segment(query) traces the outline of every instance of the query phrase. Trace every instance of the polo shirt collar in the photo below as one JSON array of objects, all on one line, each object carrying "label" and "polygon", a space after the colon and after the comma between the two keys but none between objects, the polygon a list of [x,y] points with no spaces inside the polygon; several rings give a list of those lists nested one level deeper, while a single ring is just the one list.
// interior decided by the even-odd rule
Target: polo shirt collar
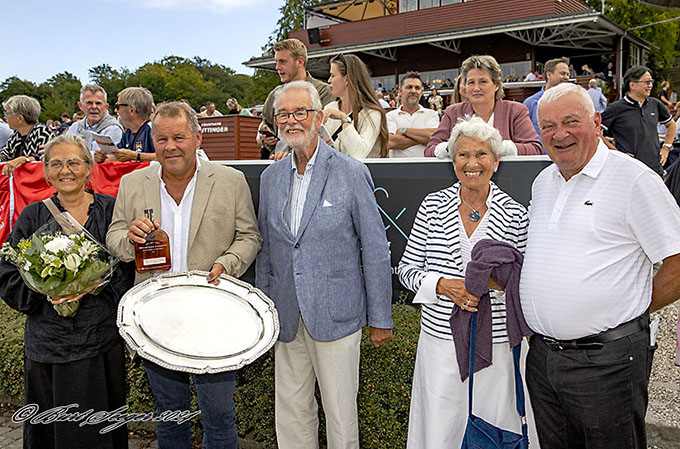
[{"label": "polo shirt collar", "polygon": [[634,100],[627,95],[629,94],[625,94],[624,97],[624,101],[632,105],[636,105],[639,107],[645,106],[643,105],[646,103],[647,103],[649,97],[645,98],[644,102],[642,103],[641,103],[636,100]]},{"label": "polo shirt collar", "polygon": [[[422,111],[426,109],[420,104],[419,103],[418,108],[415,112],[414,110],[414,114]],[[402,113],[412,115],[402,109],[403,105],[398,108],[398,112],[401,114]]]},{"label": "polo shirt collar", "polygon": [[[596,179],[604,166],[610,150],[602,141],[601,139],[598,139],[598,145],[595,153],[583,169],[572,177],[572,179],[577,176],[583,175],[591,178]],[[552,164],[553,172],[552,174],[553,178],[559,178],[564,179],[556,164]]]}]

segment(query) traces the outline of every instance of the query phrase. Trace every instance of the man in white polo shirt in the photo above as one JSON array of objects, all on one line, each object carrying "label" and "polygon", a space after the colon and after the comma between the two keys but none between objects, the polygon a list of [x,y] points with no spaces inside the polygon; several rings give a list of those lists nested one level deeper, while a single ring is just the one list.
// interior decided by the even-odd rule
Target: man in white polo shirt
[{"label": "man in white polo shirt", "polygon": [[407,72],[404,77],[400,89],[402,101],[402,106],[387,113],[386,117],[389,134],[389,140],[390,158],[405,157],[424,157],[424,149],[430,137],[439,126],[439,116],[435,110],[423,108],[419,103],[423,93],[422,80],[417,72]]},{"label": "man in white polo shirt", "polygon": [[[539,174],[533,184],[527,247],[520,282],[521,304],[527,323],[534,331],[527,360],[526,376],[541,446],[545,449],[579,448],[600,449],[646,448],[645,417],[648,396],[647,389],[654,347],[650,345],[649,314],[680,297],[680,238],[676,235],[680,222],[680,210],[657,175],[642,163],[619,152],[608,150],[599,140],[600,116],[584,88],[565,82],[545,92],[538,104],[538,116],[544,147],[554,163]],[[652,264],[660,261],[664,263],[653,278]]]}]

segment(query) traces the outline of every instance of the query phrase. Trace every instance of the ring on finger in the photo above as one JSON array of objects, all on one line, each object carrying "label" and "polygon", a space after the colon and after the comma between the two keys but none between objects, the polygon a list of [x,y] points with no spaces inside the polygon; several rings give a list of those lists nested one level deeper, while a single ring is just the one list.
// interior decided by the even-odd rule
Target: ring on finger
[{"label": "ring on finger", "polygon": [[466,303],[464,304],[466,307],[470,304],[470,300],[468,299]]}]

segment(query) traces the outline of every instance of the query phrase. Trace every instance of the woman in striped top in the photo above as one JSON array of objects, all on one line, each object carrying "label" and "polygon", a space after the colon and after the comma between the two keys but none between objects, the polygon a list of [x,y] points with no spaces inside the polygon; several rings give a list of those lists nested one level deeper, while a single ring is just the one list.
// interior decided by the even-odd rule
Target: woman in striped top
[{"label": "woman in striped top", "polygon": [[[416,293],[414,303],[422,303],[421,327],[413,383],[407,448],[430,448],[461,447],[467,418],[467,381],[461,382],[449,322],[453,306],[475,312],[478,299],[466,292],[463,276],[473,247],[479,239],[489,238],[510,243],[523,252],[526,244],[528,221],[526,209],[502,191],[490,180],[498,166],[502,149],[502,139],[499,132],[480,118],[475,117],[459,121],[453,129],[448,145],[458,182],[451,187],[428,195],[423,201],[417,214],[408,243],[398,268],[399,278],[403,285]],[[521,428],[515,405],[513,363],[506,330],[504,292],[492,288],[501,288],[492,281],[490,296],[492,303],[493,364],[475,374],[474,413],[493,424],[519,433]]]}]

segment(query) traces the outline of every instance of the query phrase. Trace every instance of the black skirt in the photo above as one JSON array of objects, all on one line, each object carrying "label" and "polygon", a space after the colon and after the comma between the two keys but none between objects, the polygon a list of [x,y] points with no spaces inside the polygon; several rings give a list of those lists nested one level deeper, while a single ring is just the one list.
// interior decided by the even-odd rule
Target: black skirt
[{"label": "black skirt", "polygon": [[[24,359],[25,405],[25,417],[32,416],[24,421],[23,436],[23,448],[28,449],[127,449],[127,429],[125,425],[104,433],[99,433],[102,429],[115,423],[107,420],[97,424],[83,424],[88,418],[80,419],[74,413],[83,413],[93,410],[86,415],[94,422],[96,413],[112,411],[125,405],[126,397],[125,383],[126,371],[123,343],[119,342],[106,352],[94,357],[66,363],[40,363],[27,358]],[[64,407],[75,404],[59,417],[54,407]],[[42,415],[39,423],[32,422]]]}]

